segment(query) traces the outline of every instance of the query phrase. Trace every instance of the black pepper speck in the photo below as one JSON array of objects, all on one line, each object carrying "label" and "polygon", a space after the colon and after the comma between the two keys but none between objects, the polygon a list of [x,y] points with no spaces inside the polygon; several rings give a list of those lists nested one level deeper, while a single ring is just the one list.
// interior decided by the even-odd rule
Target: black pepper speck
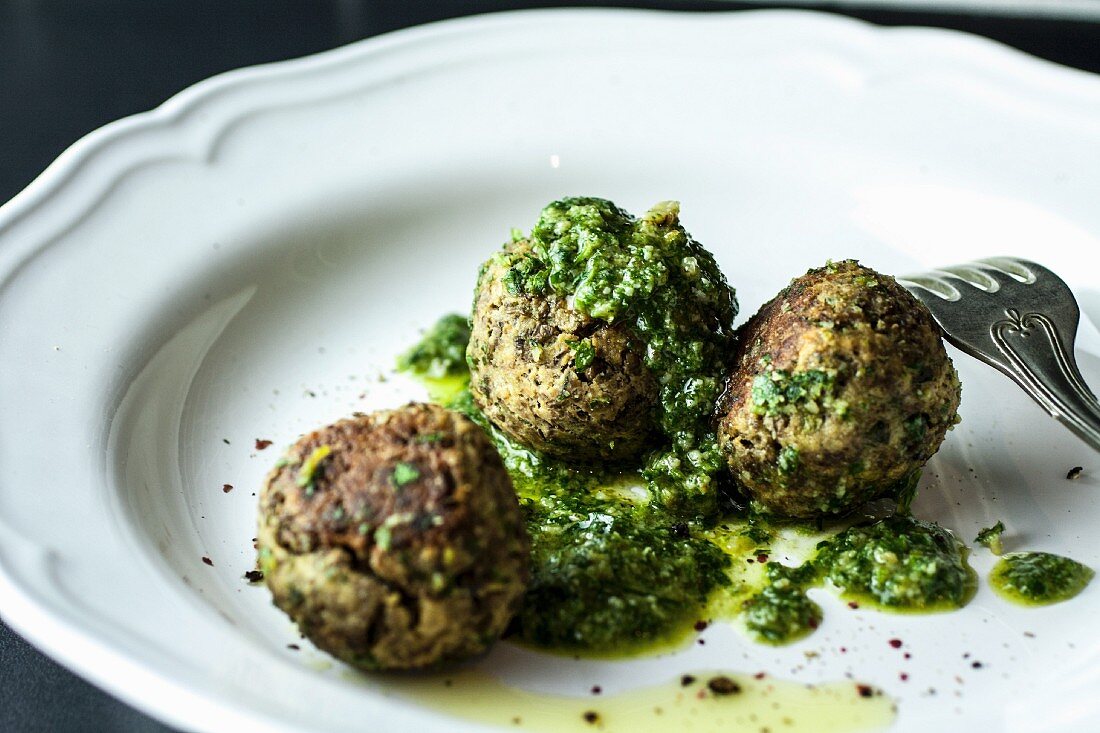
[{"label": "black pepper speck", "polygon": [[728,695],[740,693],[741,689],[740,685],[730,678],[726,676],[716,676],[707,681],[707,687],[716,695]]}]

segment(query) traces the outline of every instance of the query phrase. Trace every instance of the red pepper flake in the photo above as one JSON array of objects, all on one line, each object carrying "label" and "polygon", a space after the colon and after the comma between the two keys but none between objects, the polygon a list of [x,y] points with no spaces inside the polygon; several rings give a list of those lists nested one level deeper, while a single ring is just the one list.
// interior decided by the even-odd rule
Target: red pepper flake
[{"label": "red pepper flake", "polygon": [[896,649],[901,647],[903,643],[901,639],[893,638],[895,639],[890,639],[888,643],[891,647]]},{"label": "red pepper flake", "polygon": [[853,609],[857,609],[859,608],[859,604],[855,601],[849,601],[847,604],[849,608]]},{"label": "red pepper flake", "polygon": [[767,676],[765,672],[758,672],[753,675],[754,679],[759,680],[763,679]]},{"label": "red pepper flake", "polygon": [[249,570],[245,572],[243,577],[250,583],[255,583],[259,582],[263,580],[264,576],[263,572],[259,570]]},{"label": "red pepper flake", "polygon": [[585,711],[582,716],[585,722],[591,725],[594,725],[599,722],[599,714],[594,711]]},{"label": "red pepper flake", "polygon": [[680,682],[683,687],[687,687],[694,683],[697,679],[692,675],[686,674],[682,676]]},{"label": "red pepper flake", "polygon": [[596,695],[598,695],[602,693],[602,688],[598,685],[594,685],[591,689],[591,694]]},{"label": "red pepper flake", "polygon": [[762,564],[767,563],[769,558],[767,554],[758,554],[756,557],[757,562]]},{"label": "red pepper flake", "polygon": [[812,629],[817,629],[819,625],[818,619],[812,617],[807,620],[807,625]]},{"label": "red pepper flake", "polygon": [[273,441],[269,440],[261,439],[255,439],[255,449],[259,451],[267,448],[271,445]]},{"label": "red pepper flake", "polygon": [[202,556],[202,562],[211,567],[214,565],[211,559],[207,556]]},{"label": "red pepper flake", "polygon": [[847,653],[847,648],[843,646],[842,645],[839,649],[840,652],[843,653]]},{"label": "red pepper flake", "polygon": [[740,685],[732,679],[726,676],[716,676],[707,681],[707,687],[716,695],[722,696],[740,693],[741,689]]},{"label": "red pepper flake", "polygon": [[902,673],[898,674],[901,681],[906,681],[910,678],[909,677],[907,673],[902,672]]},{"label": "red pepper flake", "polygon": [[704,620],[697,620],[694,624],[694,630],[698,632],[702,632],[709,626],[708,622]]},{"label": "red pepper flake", "polygon": [[856,686],[859,696],[865,698],[869,698],[873,696],[874,692],[873,688],[868,685],[862,684],[857,684]]},{"label": "red pepper flake", "polygon": [[905,652],[903,656],[904,656],[904,659],[911,659],[911,653],[907,652]]},{"label": "red pepper flake", "polygon": [[296,651],[300,650],[300,646],[298,644],[290,643],[292,644],[287,644],[287,648],[291,650]]},{"label": "red pepper flake", "polygon": [[222,486],[223,493],[228,493],[232,491],[234,487],[230,484],[226,483]]}]

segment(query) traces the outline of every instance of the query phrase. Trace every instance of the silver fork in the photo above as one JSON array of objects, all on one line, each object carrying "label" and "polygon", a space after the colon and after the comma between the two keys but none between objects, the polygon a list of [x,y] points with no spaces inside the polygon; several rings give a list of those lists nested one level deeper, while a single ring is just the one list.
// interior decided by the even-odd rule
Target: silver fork
[{"label": "silver fork", "polygon": [[1031,261],[1005,257],[995,257],[896,279],[928,307],[950,343],[1008,375],[1047,412],[1100,452],[1100,403],[1084,381],[1074,358],[1074,345],[1080,318],[1079,305],[1066,283],[1048,269]]}]

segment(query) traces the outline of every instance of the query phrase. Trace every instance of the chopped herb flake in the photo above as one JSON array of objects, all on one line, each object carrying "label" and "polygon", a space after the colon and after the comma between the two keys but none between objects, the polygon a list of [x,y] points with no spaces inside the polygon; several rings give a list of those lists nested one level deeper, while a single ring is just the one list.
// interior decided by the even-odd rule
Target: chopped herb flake
[{"label": "chopped herb flake", "polygon": [[307,490],[307,494],[312,494],[317,471],[322,461],[330,455],[332,451],[331,447],[327,445],[323,445],[314,449],[300,467],[297,478],[297,485]]},{"label": "chopped herb flake", "polygon": [[577,341],[573,341],[569,343],[574,352],[573,368],[578,372],[584,372],[591,366],[595,359],[595,351],[591,342],[586,339]]},{"label": "chopped herb flake", "polygon": [[398,462],[395,467],[392,476],[393,485],[399,488],[407,485],[416,481],[421,475],[419,469],[413,464],[402,462]]},{"label": "chopped herb flake", "polygon": [[981,529],[976,537],[975,542],[988,547],[993,554],[997,555],[1001,555],[1003,551],[1002,534],[1005,530],[1005,526],[1002,521],[997,521],[993,526]]}]

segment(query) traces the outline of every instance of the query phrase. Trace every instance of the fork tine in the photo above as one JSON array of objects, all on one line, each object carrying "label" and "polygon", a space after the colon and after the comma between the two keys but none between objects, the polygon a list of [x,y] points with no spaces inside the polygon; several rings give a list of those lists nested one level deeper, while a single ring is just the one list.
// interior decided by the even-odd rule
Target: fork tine
[{"label": "fork tine", "polygon": [[961,298],[961,294],[957,288],[948,281],[932,272],[903,276],[895,278],[898,282],[906,286],[916,286],[937,296],[946,301],[956,301]]},{"label": "fork tine", "polygon": [[1075,332],[1079,311],[1076,300],[1071,290],[1062,278],[1047,268],[1029,260],[1004,257],[993,257],[979,261],[986,271],[999,278],[1006,287],[1006,294],[1021,294],[1024,289],[1035,288],[1028,296],[1043,301],[1053,300],[1065,304],[1066,308],[1065,316],[1073,321],[1069,337]]},{"label": "fork tine", "polygon": [[938,272],[957,278],[978,289],[991,293],[995,293],[1000,289],[1001,283],[986,269],[981,268],[976,262],[940,268]]},{"label": "fork tine", "polygon": [[[974,261],[947,269],[964,273],[973,271],[975,280],[971,284],[988,293],[1012,297],[1019,294],[1023,288],[1036,283],[1036,273],[1031,269],[1032,263],[1007,257],[996,257]],[[1062,282],[1056,278],[1050,273],[1053,282]]]},{"label": "fork tine", "polygon": [[977,263],[995,268],[1012,276],[1020,282],[1026,284],[1034,283],[1040,271],[1045,274],[1053,276],[1051,272],[1036,263],[1017,258],[1005,257],[992,257],[976,260]]}]

